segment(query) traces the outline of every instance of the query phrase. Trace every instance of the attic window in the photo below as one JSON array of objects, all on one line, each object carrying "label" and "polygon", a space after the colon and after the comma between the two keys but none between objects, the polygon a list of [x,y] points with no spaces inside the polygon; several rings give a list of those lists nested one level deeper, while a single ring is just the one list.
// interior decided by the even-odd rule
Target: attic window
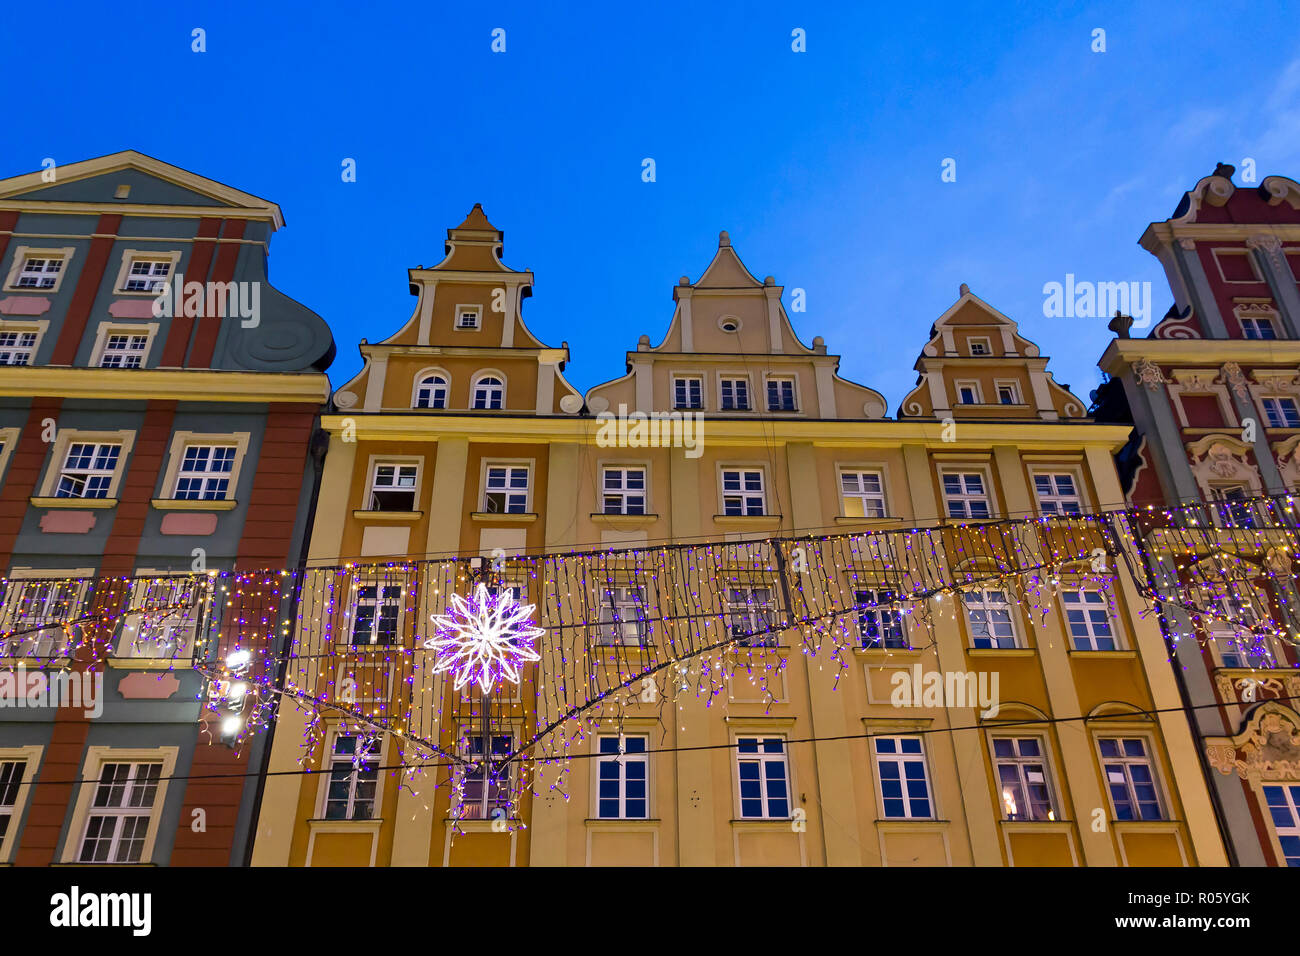
[{"label": "attic window", "polygon": [[989,339],[981,337],[968,339],[969,354],[973,356],[980,356],[991,355],[991,349]]},{"label": "attic window", "polygon": [[457,330],[475,330],[480,328],[480,310],[478,306],[458,306],[456,314],[456,324],[455,326]]},{"label": "attic window", "polygon": [[121,184],[116,187],[115,194],[115,198],[120,199],[126,199],[130,196],[131,186],[127,184]]},{"label": "attic window", "polygon": [[737,317],[728,315],[721,317],[718,321],[719,328],[723,331],[729,333],[733,333],[738,332],[741,326],[740,321]]}]

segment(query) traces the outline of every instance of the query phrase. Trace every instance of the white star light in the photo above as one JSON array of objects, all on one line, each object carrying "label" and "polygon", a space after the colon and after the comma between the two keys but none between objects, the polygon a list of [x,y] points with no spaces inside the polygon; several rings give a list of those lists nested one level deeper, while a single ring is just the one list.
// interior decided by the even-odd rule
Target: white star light
[{"label": "white star light", "polygon": [[437,660],[433,673],[452,671],[455,678],[454,689],[459,690],[467,683],[477,684],[485,693],[489,693],[502,677],[517,685],[520,680],[520,664],[527,661],[540,661],[540,657],[533,647],[533,641],[544,634],[544,630],[533,625],[530,619],[535,605],[522,605],[512,600],[507,589],[493,596],[481,582],[469,601],[456,594],[450,594],[450,613],[432,618],[437,633],[422,645],[436,652]]}]

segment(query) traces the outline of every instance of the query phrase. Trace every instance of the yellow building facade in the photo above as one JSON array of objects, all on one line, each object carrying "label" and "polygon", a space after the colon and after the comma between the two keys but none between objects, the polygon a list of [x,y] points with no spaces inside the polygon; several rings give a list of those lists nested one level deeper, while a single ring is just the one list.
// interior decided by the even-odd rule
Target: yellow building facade
[{"label": "yellow building facade", "polygon": [[[671,322],[658,345],[642,334],[622,376],[580,394],[563,377],[569,351],[541,344],[521,320],[534,277],[501,264],[502,236],[477,207],[449,236],[442,263],[409,271],[415,314],[388,340],[361,346],[365,367],[338,391],[310,549],[319,580],[303,590],[287,695],[281,702],[252,861],[259,865],[1221,865],[1227,860],[1158,625],[1101,530],[1070,517],[1123,505],[1112,457],[1130,430],[1093,422],[1010,319],[967,291],[936,322],[917,362],[918,384],[892,419],[879,392],[841,378],[822,338],[800,342],[773,278],[755,279],[722,233],[716,255],[697,281],[679,280]],[[539,660],[487,702],[435,671],[423,643],[451,593],[469,594],[479,582],[537,608]],[[498,780],[481,767],[487,753],[520,756]],[[920,563],[943,579],[922,587]]]}]

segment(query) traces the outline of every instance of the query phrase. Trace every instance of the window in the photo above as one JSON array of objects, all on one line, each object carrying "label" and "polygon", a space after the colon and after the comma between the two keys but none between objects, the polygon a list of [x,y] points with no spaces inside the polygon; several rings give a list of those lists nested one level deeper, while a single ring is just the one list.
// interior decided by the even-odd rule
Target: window
[{"label": "window", "polygon": [[769,411],[796,411],[795,379],[786,377],[779,378],[769,378],[766,383],[767,391],[767,406]]},{"label": "window", "polygon": [[99,360],[99,367],[112,368],[138,368],[142,366],[149,342],[149,334],[120,331],[107,333]]},{"label": "window", "polygon": [[1220,524],[1229,527],[1253,527],[1255,520],[1251,505],[1249,504],[1250,490],[1247,486],[1239,484],[1217,484],[1210,487],[1210,496],[1215,505],[1215,516]]},{"label": "window", "polygon": [[368,820],[374,818],[382,738],[340,733],[334,737],[329,755],[328,777],[323,817],[330,820]]},{"label": "window", "polygon": [[448,393],[448,381],[446,376],[436,373],[424,377],[419,383],[417,391],[415,408],[447,409]]},{"label": "window", "polygon": [[1287,397],[1270,397],[1262,400],[1269,428],[1300,428],[1300,410],[1295,399]]},{"label": "window", "polygon": [[72,443],[69,447],[56,489],[55,498],[107,498],[116,470],[122,445],[105,443]]},{"label": "window", "polygon": [[737,738],[737,758],[741,819],[789,819],[790,807],[785,738],[779,736]]},{"label": "window", "polygon": [[646,470],[640,467],[605,467],[602,476],[602,510],[606,514],[644,515],[646,511]]},{"label": "window", "polygon": [[4,625],[7,636],[0,637],[0,658],[31,658],[46,660],[68,656],[76,626],[81,616],[86,585],[83,580],[69,578],[58,580],[11,580],[6,591]]},{"label": "window", "polygon": [[474,382],[472,408],[483,410],[499,410],[503,408],[504,396],[504,384],[501,378],[489,375],[479,378]]},{"label": "window", "polygon": [[417,488],[418,464],[387,463],[381,462],[376,464],[369,495],[368,510],[390,512],[409,512],[415,510]]},{"label": "window", "polygon": [[1127,738],[1100,738],[1099,744],[1103,768],[1116,821],[1164,819],[1160,798],[1145,740],[1137,737]]},{"label": "window", "polygon": [[489,465],[486,470],[484,511],[490,513],[527,513],[529,490],[529,467],[524,465]]},{"label": "window", "polygon": [[357,587],[357,597],[350,642],[351,646],[380,645],[390,646],[397,643],[400,615],[402,606],[403,586],[394,584],[370,584]]},{"label": "window", "polygon": [[17,806],[17,800],[26,767],[26,760],[5,760],[0,762],[0,843],[4,840]]},{"label": "window", "polygon": [[158,762],[124,763],[103,763],[95,788],[77,862],[86,863],[136,863],[141,862],[163,765]]},{"label": "window", "polygon": [[674,399],[674,408],[681,410],[702,409],[703,380],[698,377],[674,377],[673,381]]},{"label": "window", "polygon": [[721,473],[723,514],[727,516],[762,515],[766,513],[763,473],[761,469],[724,469]]},{"label": "window", "polygon": [[601,735],[599,739],[597,817],[603,819],[648,819],[648,737],[643,735]]},{"label": "window", "polygon": [[645,644],[646,616],[644,588],[637,586],[612,586],[599,589],[598,640],[601,645],[639,646]]},{"label": "window", "polygon": [[456,315],[456,329],[461,330],[473,330],[480,328],[480,317],[481,313],[478,306],[457,306]]},{"label": "window", "polygon": [[944,496],[948,517],[960,519],[979,519],[990,518],[992,510],[983,475],[977,472],[951,472],[942,474]]},{"label": "window", "polygon": [[121,291],[130,292],[159,292],[166,283],[171,271],[172,260],[137,259],[131,260]]},{"label": "window", "polygon": [[878,737],[873,741],[884,816],[891,819],[930,819],[933,815],[922,741],[920,737]]},{"label": "window", "polygon": [[909,647],[905,637],[901,612],[890,604],[897,598],[893,592],[881,589],[856,588],[853,592],[855,604],[858,608],[858,623],[862,647],[904,649]]},{"label": "window", "polygon": [[726,590],[727,620],[728,630],[733,638],[737,639],[741,646],[756,647],[774,647],[779,645],[779,636],[775,629],[776,619],[772,588],[765,587],[743,587],[732,586]]},{"label": "window", "polygon": [[1017,405],[1021,404],[1019,389],[1018,384],[1011,382],[1000,382],[996,384],[998,403],[1002,405]]},{"label": "window", "polygon": [[1052,821],[1055,817],[1047,767],[1038,738],[995,737],[993,741],[994,757],[1004,819],[1023,821]]},{"label": "window", "polygon": [[963,592],[962,596],[970,628],[973,648],[1013,648],[1018,646],[1017,634],[1010,606],[1005,592],[998,590],[976,590]]},{"label": "window", "polygon": [[1269,318],[1243,317],[1240,319],[1244,339],[1265,340],[1274,340],[1278,337],[1273,323]]},{"label": "window", "polygon": [[124,616],[122,633],[118,648],[118,658],[175,659],[191,655],[210,592],[209,578],[185,575],[162,575],[154,578],[139,578],[134,584],[129,613]]},{"label": "window", "polygon": [[865,471],[843,471],[840,475],[843,515],[847,517],[861,517],[878,518],[887,516],[882,476],[879,472]]},{"label": "window", "polygon": [[230,479],[234,466],[237,450],[236,446],[186,445],[178,472],[174,498],[185,500],[226,500],[230,493]]},{"label": "window", "polygon": [[956,386],[958,401],[959,404],[981,404],[982,400],[981,397],[979,384],[974,382],[956,382]]},{"label": "window", "polygon": [[[465,819],[491,819],[495,810],[508,811],[512,764],[497,768],[499,775],[492,775],[489,771],[489,761],[484,761],[484,738],[480,736],[465,736],[464,741],[468,759],[477,764],[472,768],[463,771],[462,805]],[[491,739],[492,758],[498,763],[512,751],[513,737],[509,734],[492,734]]]},{"label": "window", "polygon": [[64,262],[61,257],[25,257],[13,287],[21,289],[49,290],[56,287]]},{"label": "window", "polygon": [[973,337],[968,340],[969,353],[973,356],[986,356],[991,354],[990,342],[988,338],[983,337],[975,338]]},{"label": "window", "polygon": [[1263,790],[1270,816],[1282,850],[1286,867],[1300,867],[1300,784],[1265,784]]},{"label": "window", "polygon": [[1072,645],[1075,650],[1086,651],[1116,650],[1117,645],[1106,595],[1101,591],[1092,589],[1064,590],[1061,595]]},{"label": "window", "polygon": [[750,410],[749,391],[749,382],[747,378],[722,378],[720,382],[720,406],[722,410]]},{"label": "window", "polygon": [[1260,619],[1251,600],[1235,596],[1207,598],[1211,617],[1203,618],[1210,641],[1217,653],[1221,666],[1227,668],[1271,668],[1277,666],[1266,637],[1255,634],[1251,628],[1259,625]]},{"label": "window", "polygon": [[1078,515],[1082,513],[1082,500],[1078,490],[1075,476],[1070,473],[1035,473],[1033,479],[1041,515]]},{"label": "window", "polygon": [[38,335],[37,331],[17,330],[0,330],[0,365],[9,366],[26,366],[31,364],[34,356]]}]

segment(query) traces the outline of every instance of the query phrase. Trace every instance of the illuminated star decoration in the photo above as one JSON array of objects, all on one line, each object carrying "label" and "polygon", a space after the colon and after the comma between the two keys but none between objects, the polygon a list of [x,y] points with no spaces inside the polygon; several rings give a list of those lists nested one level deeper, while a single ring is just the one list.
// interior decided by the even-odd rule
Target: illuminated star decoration
[{"label": "illuminated star decoration", "polygon": [[459,690],[467,683],[477,684],[484,693],[490,693],[501,678],[516,684],[520,681],[520,664],[527,661],[540,661],[540,657],[534,649],[533,641],[544,634],[544,630],[533,625],[530,619],[535,605],[522,605],[511,599],[508,589],[492,596],[484,584],[479,583],[469,601],[456,594],[451,594],[449,613],[432,618],[437,633],[422,645],[436,652],[437,660],[433,673],[453,672],[455,677],[454,689]]}]

